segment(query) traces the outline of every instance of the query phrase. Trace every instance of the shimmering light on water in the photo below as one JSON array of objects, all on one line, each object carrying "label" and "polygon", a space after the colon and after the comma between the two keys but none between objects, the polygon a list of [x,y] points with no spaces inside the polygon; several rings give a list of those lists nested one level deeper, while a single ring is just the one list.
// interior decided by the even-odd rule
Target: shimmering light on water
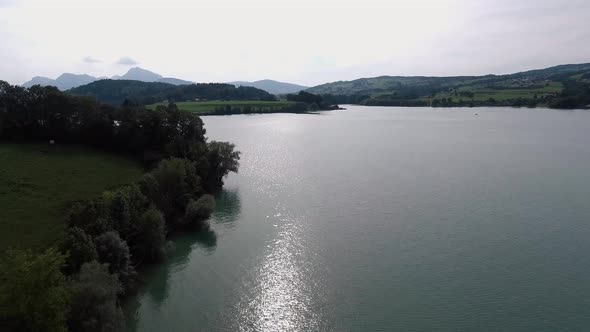
[{"label": "shimmering light on water", "polygon": [[309,255],[305,254],[305,247],[301,241],[304,230],[305,220],[283,220],[283,224],[275,240],[268,247],[268,251],[256,269],[252,271],[255,275],[255,284],[252,285],[254,297],[240,299],[240,319],[243,323],[240,330],[249,331],[309,331],[318,329],[318,320],[316,316],[320,315],[310,304],[313,289],[308,286],[313,282],[306,270],[307,265],[300,263]]}]

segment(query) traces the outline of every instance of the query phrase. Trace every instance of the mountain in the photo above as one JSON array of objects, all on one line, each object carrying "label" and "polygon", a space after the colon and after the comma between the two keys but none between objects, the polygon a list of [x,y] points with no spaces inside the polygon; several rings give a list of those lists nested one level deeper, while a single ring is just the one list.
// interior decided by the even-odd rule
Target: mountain
[{"label": "mountain", "polygon": [[[65,73],[54,79],[38,76],[34,77],[29,81],[21,85],[28,88],[34,85],[50,86],[54,86],[61,90],[68,90],[73,88],[91,83],[98,80],[108,79],[105,77],[95,77],[84,74],[77,74]],[[137,67],[133,67],[127,71],[124,75],[115,75],[110,78],[113,80],[132,80],[146,82],[156,82],[167,83],[175,85],[182,85],[193,84],[193,82],[171,77],[164,77],[154,72]]]},{"label": "mountain", "polygon": [[97,80],[97,78],[89,75],[84,74],[78,75],[69,73],[65,73],[61,75],[56,79],[57,87],[61,90],[67,90],[77,86],[88,84]]},{"label": "mountain", "polygon": [[134,67],[126,71],[128,72],[121,76],[117,79],[126,80],[134,80],[146,82],[154,82],[159,80],[163,78],[162,76],[156,73],[143,69],[139,67]]},{"label": "mountain", "polygon": [[80,75],[68,73],[64,73],[54,80],[46,77],[40,77],[38,76],[27,82],[22,85],[24,87],[30,87],[34,85],[50,86],[54,86],[61,90],[66,90],[76,86],[84,85],[92,82],[98,80],[95,77],[83,74]]},{"label": "mountain", "polygon": [[518,106],[522,105],[533,106],[538,104],[547,105],[559,95],[563,93],[565,88],[575,86],[579,89],[590,81],[583,76],[590,72],[590,63],[553,66],[548,68],[503,75],[435,77],[423,76],[384,76],[369,78],[363,78],[350,81],[341,81],[319,85],[305,90],[311,93],[323,95],[326,100],[333,103],[349,103],[369,105],[410,106]]},{"label": "mountain", "polygon": [[112,77],[112,79],[121,80],[133,80],[145,82],[158,82],[171,84],[176,85],[183,85],[194,84],[194,82],[189,81],[171,77],[164,77],[161,75],[151,71],[138,67],[134,67],[130,69],[123,75],[116,75]]},{"label": "mountain", "polygon": [[218,83],[205,83],[185,85],[176,85],[159,82],[145,82],[134,80],[99,80],[92,83],[74,88],[68,91],[71,95],[90,96],[103,103],[118,105],[122,104],[126,100],[139,104],[145,105],[163,101],[170,101],[174,102],[185,101],[192,101],[196,99],[205,100],[254,100],[258,101],[262,100],[266,101],[277,100],[274,96],[265,91],[252,87],[236,87],[230,84]]},{"label": "mountain", "polygon": [[281,94],[296,93],[302,90],[308,89],[308,87],[295,84],[282,82],[266,79],[253,82],[241,81],[228,82],[228,84],[232,84],[238,86],[248,86],[253,87],[264,90],[272,94]]},{"label": "mountain", "polygon": [[28,88],[34,85],[38,85],[45,86],[49,85],[56,86],[56,83],[54,79],[52,79],[45,77],[40,76],[36,76],[31,79],[31,80],[26,82],[22,84],[23,87]]}]

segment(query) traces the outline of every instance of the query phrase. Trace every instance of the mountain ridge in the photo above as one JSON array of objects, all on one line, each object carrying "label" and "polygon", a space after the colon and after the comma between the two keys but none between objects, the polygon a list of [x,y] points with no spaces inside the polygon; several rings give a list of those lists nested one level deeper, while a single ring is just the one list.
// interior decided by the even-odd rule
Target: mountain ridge
[{"label": "mountain ridge", "polygon": [[283,82],[278,81],[269,79],[262,79],[264,80],[252,81],[236,81],[228,82],[228,84],[232,84],[236,86],[248,86],[253,87],[264,90],[270,93],[275,94],[283,94],[296,93],[300,91],[308,89],[309,87],[291,83]]},{"label": "mountain ridge", "polygon": [[[64,91],[91,83],[102,79],[121,80],[133,80],[143,82],[155,82],[166,83],[174,85],[186,85],[195,84],[195,82],[174,77],[165,77],[152,71],[135,66],[122,75],[114,75],[110,77],[96,77],[85,74],[81,74],[63,73],[55,79],[41,76],[36,76],[21,85],[24,87],[30,87],[34,85],[51,86],[55,86],[59,89]],[[226,83],[238,86],[255,87],[266,91],[272,94],[282,94],[295,93],[310,87],[267,79],[256,81],[255,82],[239,81]]]}]

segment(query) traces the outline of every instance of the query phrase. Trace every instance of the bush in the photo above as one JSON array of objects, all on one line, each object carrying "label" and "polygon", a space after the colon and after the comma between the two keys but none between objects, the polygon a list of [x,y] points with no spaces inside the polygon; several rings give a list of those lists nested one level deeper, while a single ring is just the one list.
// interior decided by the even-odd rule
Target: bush
[{"label": "bush", "polygon": [[72,308],[68,322],[71,331],[117,331],[122,330],[123,326],[124,318],[122,311],[117,305],[117,297],[121,290],[121,285],[116,275],[109,273],[107,265],[93,261],[85,264],[81,267],[80,272],[72,282]]},{"label": "bush", "polygon": [[13,321],[24,330],[31,331],[66,331],[66,318],[69,310],[70,294],[65,277],[61,271],[65,264],[65,256],[54,249],[50,248],[41,254],[35,255],[28,251],[9,250],[0,264],[0,319]]}]

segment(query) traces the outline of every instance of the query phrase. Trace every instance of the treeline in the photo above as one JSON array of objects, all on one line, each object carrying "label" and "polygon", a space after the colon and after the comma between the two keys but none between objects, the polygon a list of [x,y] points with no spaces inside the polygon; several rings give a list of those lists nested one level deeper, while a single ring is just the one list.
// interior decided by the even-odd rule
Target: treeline
[{"label": "treeline", "polygon": [[476,95],[469,91],[460,91],[453,97],[431,98],[419,98],[419,95],[415,93],[398,93],[384,94],[373,96],[363,94],[345,95],[335,95],[331,94],[321,95],[324,100],[331,104],[352,104],[372,106],[435,107],[469,107],[492,106],[515,107],[536,107],[540,105],[547,106],[551,108],[564,109],[587,108],[590,103],[590,81],[583,80],[584,75],[579,80],[568,77],[555,78],[555,81],[561,82],[565,87],[561,93],[554,95],[543,94],[542,92],[533,95],[532,98],[522,98],[500,99],[490,98],[483,100],[477,100],[472,98]]},{"label": "treeline", "polygon": [[99,80],[86,85],[74,88],[68,91],[71,95],[86,96],[93,97],[100,102],[115,105],[121,105],[125,100],[133,104],[142,105],[146,105],[164,101],[175,103],[173,102],[200,100],[254,100],[271,101],[276,100],[275,96],[263,90],[252,87],[241,86],[239,87],[230,84],[218,83],[204,83],[185,85],[175,85],[158,82],[145,82],[129,80]]},{"label": "treeline", "polygon": [[297,94],[287,94],[286,99],[293,102],[305,104],[311,111],[316,110],[332,110],[339,109],[339,106],[335,103],[327,102],[322,96],[304,91],[301,91]]},{"label": "treeline", "polygon": [[[348,82],[336,82],[315,87],[308,90],[315,93],[319,93],[325,102],[332,104],[353,104],[373,106],[444,107],[510,106],[515,107],[535,107],[539,106],[570,109],[575,108],[587,108],[590,103],[590,63],[580,65],[567,65],[509,75],[490,75],[474,77],[380,77],[361,79]],[[488,98],[482,100],[477,98],[477,90],[497,90],[499,94],[507,90],[525,90],[534,91],[535,89],[539,91],[529,97],[509,98]],[[549,82],[560,82],[564,88],[560,93],[549,93],[544,89]],[[462,88],[467,88],[472,91],[466,91]]]},{"label": "treeline", "polygon": [[557,75],[553,77],[553,79],[564,84],[564,89],[560,95],[549,103],[550,108],[567,109],[586,108],[590,103],[590,72],[585,74],[581,75],[580,79],[573,79],[565,75]]},{"label": "treeline", "polygon": [[201,112],[200,115],[221,115],[244,114],[276,113],[302,113],[310,111],[317,110],[304,103],[298,102],[291,105],[279,106],[281,107],[273,106],[262,106],[240,105],[228,105],[216,107],[214,111],[208,112]]},{"label": "treeline", "polygon": [[103,193],[93,201],[74,203],[67,221],[68,228],[66,237],[58,248],[51,248],[40,254],[19,250],[10,250],[0,256],[0,330],[33,331],[112,331],[121,329],[124,321],[119,304],[120,297],[129,293],[137,282],[137,266],[164,258],[166,251],[166,234],[179,229],[196,229],[207,227],[206,220],[214,209],[215,201],[212,195],[223,185],[223,178],[230,172],[238,172],[239,154],[233,144],[206,140],[202,119],[191,113],[178,111],[173,104],[153,111],[127,105],[119,108],[99,104],[90,99],[67,95],[52,87],[36,86],[26,89],[0,81],[0,140],[12,140],[53,141],[57,144],[68,143],[84,144],[136,157],[144,162],[151,170],[136,183]]}]

